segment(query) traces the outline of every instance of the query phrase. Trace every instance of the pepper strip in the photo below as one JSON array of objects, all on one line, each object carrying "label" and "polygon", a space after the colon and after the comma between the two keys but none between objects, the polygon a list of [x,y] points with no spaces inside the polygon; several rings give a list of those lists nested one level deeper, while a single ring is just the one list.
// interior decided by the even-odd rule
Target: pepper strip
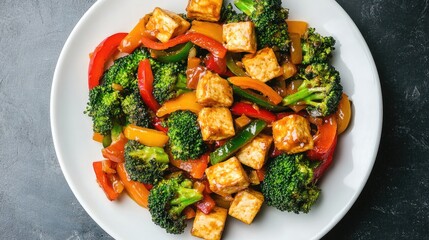
[{"label": "pepper strip", "polygon": [[195,90],[191,92],[188,92],[181,95],[173,99],[169,100],[162,105],[156,113],[157,117],[162,117],[175,111],[180,110],[189,110],[195,113],[196,114],[198,114],[201,109],[203,108],[197,101]]},{"label": "pepper strip", "polygon": [[223,145],[211,153],[210,154],[210,161],[212,165],[214,165],[225,160],[231,156],[236,152],[242,147],[248,143],[260,133],[267,125],[265,121],[258,119],[248,124],[243,130],[230,139]]},{"label": "pepper strip", "polygon": [[188,42],[179,49],[175,51],[168,52],[160,50],[150,50],[152,56],[159,61],[165,63],[178,62],[187,58],[189,53],[189,52],[193,46],[192,42]]},{"label": "pepper strip", "polygon": [[272,103],[276,105],[282,101],[283,99],[280,95],[269,86],[266,84],[258,80],[248,77],[232,77],[228,78],[229,81],[230,82],[235,85],[245,89],[249,88],[260,92],[264,95],[268,97],[268,98]]},{"label": "pepper strip", "polygon": [[138,86],[141,97],[144,102],[152,111],[156,112],[160,107],[159,103],[156,100],[153,95],[153,81],[154,79],[149,59],[145,59],[139,62],[137,77],[138,79]]},{"label": "pepper strip", "polygon": [[119,195],[114,189],[112,183],[105,172],[103,172],[102,167],[102,161],[96,161],[98,162],[93,162],[93,167],[96,177],[96,179],[99,185],[103,190],[109,200],[112,201],[117,199]]},{"label": "pepper strip", "polygon": [[142,37],[141,42],[145,47],[156,50],[165,50],[169,48],[173,47],[179,44],[185,43],[190,41],[196,45],[209,51],[214,55],[220,58],[224,58],[228,50],[219,42],[211,38],[199,33],[193,33],[191,32],[186,34],[178,36],[164,43],[157,42],[147,37]]},{"label": "pepper strip", "polygon": [[275,112],[280,112],[285,111],[289,108],[288,107],[275,105],[265,99],[263,96],[250,91],[250,90],[241,89],[241,88],[234,85],[232,85],[232,88],[234,93],[242,98],[252,102],[265,109]]},{"label": "pepper strip", "polygon": [[143,207],[147,208],[148,206],[148,201],[149,191],[145,186],[143,183],[138,182],[130,180],[127,173],[125,168],[124,163],[121,163],[117,165],[116,170],[121,181],[123,183],[126,190],[129,196],[138,204]]},{"label": "pepper strip", "polygon": [[141,127],[131,124],[130,124],[125,127],[124,132],[125,137],[130,140],[134,140],[139,142],[144,145],[152,147],[163,147],[168,141],[169,137],[163,132],[152,129]]},{"label": "pepper strip", "polygon": [[99,85],[100,79],[104,72],[105,63],[110,59],[117,49],[118,46],[124,37],[127,36],[127,33],[117,33],[108,37],[101,42],[95,49],[92,53],[90,59],[88,71],[88,86],[90,90],[95,87]]},{"label": "pepper strip", "polygon": [[231,109],[231,113],[239,116],[243,114],[249,117],[261,119],[269,123],[271,123],[277,120],[277,119],[276,115],[267,110],[263,109],[258,109],[256,108],[251,104],[246,103],[242,102],[238,102],[233,105]]}]

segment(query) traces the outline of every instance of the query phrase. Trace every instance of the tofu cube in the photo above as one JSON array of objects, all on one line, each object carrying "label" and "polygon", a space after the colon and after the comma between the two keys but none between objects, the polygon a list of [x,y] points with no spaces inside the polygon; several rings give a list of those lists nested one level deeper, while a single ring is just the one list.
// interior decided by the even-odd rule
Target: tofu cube
[{"label": "tofu cube", "polygon": [[265,48],[260,50],[255,54],[248,54],[243,57],[242,61],[247,73],[253,78],[261,81],[266,82],[270,80],[283,74],[283,68],[279,65],[276,57],[273,50],[270,48]]},{"label": "tofu cube", "polygon": [[186,9],[188,18],[194,18],[200,20],[210,21],[215,22],[219,21],[220,17],[221,9],[223,2],[223,0],[189,0],[188,5]]},{"label": "tofu cube", "polygon": [[232,89],[229,84],[228,81],[222,78],[217,74],[207,71],[199,81],[197,86],[196,93],[197,102],[203,106],[212,107],[231,107],[233,100],[233,96]]},{"label": "tofu cube", "polygon": [[198,209],[197,210],[196,215],[194,219],[193,226],[191,232],[192,235],[197,237],[202,238],[209,240],[220,240],[222,235],[226,220],[227,216],[227,209],[216,206],[209,214],[205,214]]},{"label": "tofu cube", "polygon": [[178,15],[172,12],[157,7],[154,10],[146,25],[146,29],[152,32],[155,37],[162,42],[166,42],[176,35],[184,33],[190,27],[190,23],[188,22]]},{"label": "tofu cube", "polygon": [[247,224],[251,224],[259,211],[264,201],[264,196],[260,192],[250,189],[246,189],[236,194],[236,195],[229,209],[229,215]]},{"label": "tofu cube", "polygon": [[255,30],[253,22],[247,21],[249,22],[241,22],[225,24],[223,26],[223,40],[224,44],[229,51],[234,52],[246,52],[255,53],[257,49]]},{"label": "tofu cube", "polygon": [[274,122],[272,126],[273,137],[275,146],[277,149],[285,151],[290,154],[302,152],[312,149],[314,144],[312,136],[310,130],[310,125],[307,119],[301,116],[296,114],[292,114]]},{"label": "tofu cube", "polygon": [[208,180],[210,189],[214,192],[222,196],[226,196],[240,191],[247,188],[250,185],[247,175],[238,159],[235,156],[223,162],[219,163],[207,168],[205,172]]},{"label": "tofu cube", "polygon": [[234,136],[235,132],[231,113],[229,109],[224,107],[218,107],[208,108],[206,107],[201,110],[198,115],[198,122],[202,133],[203,141],[213,141],[225,139]]},{"label": "tofu cube", "polygon": [[259,134],[250,142],[244,146],[237,152],[236,156],[241,163],[254,169],[261,169],[265,163],[271,145],[274,139],[270,136],[262,134]]}]

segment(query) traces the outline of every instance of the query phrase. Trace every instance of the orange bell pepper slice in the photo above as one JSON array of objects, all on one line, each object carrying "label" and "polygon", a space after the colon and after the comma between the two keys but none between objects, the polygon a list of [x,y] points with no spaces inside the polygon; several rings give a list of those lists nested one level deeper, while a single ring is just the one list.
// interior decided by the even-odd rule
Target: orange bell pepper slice
[{"label": "orange bell pepper slice", "polygon": [[286,20],[288,27],[288,32],[291,33],[298,33],[301,37],[304,35],[308,28],[308,23],[303,21],[291,20]]},{"label": "orange bell pepper slice", "polygon": [[128,140],[123,134],[119,134],[119,139],[111,144],[111,145],[107,147],[102,149],[102,153],[103,157],[115,162],[123,162],[125,161],[124,156],[124,152],[125,144],[126,144]]},{"label": "orange bell pepper slice", "polygon": [[125,189],[130,197],[138,204],[143,207],[147,208],[148,206],[148,201],[149,191],[145,186],[143,183],[138,182],[130,180],[126,171],[125,167],[123,163],[119,164],[118,163],[116,170],[120,179],[124,185]]},{"label": "orange bell pepper slice", "polygon": [[195,32],[200,33],[209,37],[221,43],[223,42],[223,29],[221,24],[209,22],[200,21],[194,20],[189,31],[190,32]]},{"label": "orange bell pepper slice", "polygon": [[161,107],[156,113],[157,117],[161,117],[176,111],[179,110],[189,110],[197,114],[200,112],[203,107],[198,103],[197,102],[196,94],[195,91],[191,91],[193,92],[188,92],[181,95],[175,98],[165,102]]},{"label": "orange bell pepper slice", "polygon": [[167,143],[169,138],[166,133],[152,129],[142,127],[131,124],[130,124],[125,127],[124,132],[125,137],[130,140],[134,140],[139,142],[144,145],[152,147],[162,147]]},{"label": "orange bell pepper slice", "polygon": [[249,77],[231,77],[227,79],[233,84],[239,87],[244,88],[249,88],[258,91],[267,97],[273,103],[277,105],[277,104],[281,102],[283,98],[275,91],[269,86],[263,82],[260,81]]},{"label": "orange bell pepper slice", "polygon": [[301,36],[297,33],[290,33],[289,36],[291,40],[290,52],[291,54],[291,62],[294,64],[300,64],[302,61],[302,53],[301,40]]},{"label": "orange bell pepper slice", "polygon": [[197,179],[201,179],[204,175],[204,173],[208,165],[209,159],[209,155],[207,154],[203,154],[199,159],[182,161],[184,160],[175,160],[172,158],[170,158],[170,163],[178,168],[188,172],[193,178]]},{"label": "orange bell pepper slice", "polygon": [[149,36],[149,34],[146,34],[146,25],[149,20],[151,16],[149,13],[139,20],[139,21],[135,26],[128,34],[120,43],[118,47],[118,48],[120,52],[131,53],[141,44],[141,40],[142,36]]}]

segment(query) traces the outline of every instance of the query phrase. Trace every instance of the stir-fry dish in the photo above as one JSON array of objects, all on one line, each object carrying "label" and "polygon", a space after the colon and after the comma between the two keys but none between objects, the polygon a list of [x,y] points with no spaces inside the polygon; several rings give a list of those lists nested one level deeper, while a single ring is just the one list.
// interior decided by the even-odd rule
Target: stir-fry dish
[{"label": "stir-fry dish", "polygon": [[283,7],[281,0],[235,0],[233,4],[217,0],[189,1],[182,14],[157,7],[142,17],[129,33],[116,33],[103,40],[90,55],[88,82],[89,98],[85,113],[92,119],[94,140],[103,144],[101,152],[104,160],[92,162],[97,181],[109,200],[116,200],[126,193],[139,205],[149,210],[153,222],[173,234],[183,233],[188,223],[193,222],[191,235],[207,239],[221,239],[228,215],[250,225],[264,204],[285,212],[308,213],[323,192],[319,187],[320,180],[333,161],[338,136],[347,129],[351,116],[350,102],[340,82],[340,73],[329,63],[334,51],[334,37],[323,36],[305,22],[288,19],[288,9]]}]

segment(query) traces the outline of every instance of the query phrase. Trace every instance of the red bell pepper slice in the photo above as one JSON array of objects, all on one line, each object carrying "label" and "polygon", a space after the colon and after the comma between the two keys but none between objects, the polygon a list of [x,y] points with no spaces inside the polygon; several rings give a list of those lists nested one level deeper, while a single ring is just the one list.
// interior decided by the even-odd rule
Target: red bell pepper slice
[{"label": "red bell pepper slice", "polygon": [[314,137],[313,136],[314,141],[314,145],[313,149],[308,151],[307,154],[308,157],[313,160],[317,160],[321,161],[320,165],[315,169],[314,174],[314,179],[316,180],[320,178],[332,162],[334,152],[336,147],[337,139],[337,124],[335,116],[329,116],[324,119],[322,124],[318,126],[318,131]]},{"label": "red bell pepper slice", "polygon": [[168,131],[168,128],[163,126],[162,123],[161,119],[155,116],[153,119],[153,124],[156,130],[161,131],[165,133],[169,132]]},{"label": "red bell pepper slice", "polygon": [[173,47],[179,44],[185,43],[190,41],[196,45],[200,46],[202,48],[206,49],[214,55],[220,58],[224,58],[228,50],[219,42],[211,38],[200,33],[191,32],[186,34],[178,36],[164,43],[157,42],[147,37],[142,37],[141,42],[145,47],[156,50],[165,50],[169,48]]},{"label": "red bell pepper slice", "polygon": [[249,117],[261,119],[269,123],[271,123],[277,120],[277,119],[276,115],[267,110],[263,109],[258,109],[256,108],[251,104],[246,103],[242,102],[237,102],[232,106],[231,110],[232,114],[237,115],[241,115],[243,114]]},{"label": "red bell pepper slice", "polygon": [[209,214],[212,211],[216,204],[214,200],[210,196],[209,194],[205,194],[204,192],[203,197],[203,199],[196,203],[196,207],[205,214]]},{"label": "red bell pepper slice", "polygon": [[209,53],[204,60],[204,63],[207,68],[212,71],[218,74],[222,75],[226,73],[227,72],[226,59],[227,58],[220,58],[216,56],[215,56],[211,53]]},{"label": "red bell pepper slice", "polygon": [[102,161],[96,161],[98,162],[93,162],[93,167],[96,177],[96,179],[100,187],[102,188],[106,195],[109,200],[112,201],[118,198],[119,194],[120,193],[115,192],[112,183],[107,175],[107,173],[103,172],[102,167]]},{"label": "red bell pepper slice", "polygon": [[114,53],[118,50],[118,47],[124,37],[127,36],[127,33],[117,33],[108,37],[101,42],[95,49],[92,53],[89,64],[88,73],[88,86],[90,90],[95,87],[99,85],[100,79],[104,72],[105,64],[109,58],[111,58]]},{"label": "red bell pepper slice", "polygon": [[102,149],[102,156],[112,161],[120,163],[125,161],[124,156],[124,150],[126,142],[127,144],[128,139],[121,133],[118,140],[114,142],[109,146],[105,148]]},{"label": "red bell pepper slice", "polygon": [[147,106],[153,111],[156,112],[160,107],[159,103],[158,103],[153,95],[153,79],[154,79],[149,59],[145,59],[139,62],[137,77],[138,79],[138,86],[142,99]]}]

